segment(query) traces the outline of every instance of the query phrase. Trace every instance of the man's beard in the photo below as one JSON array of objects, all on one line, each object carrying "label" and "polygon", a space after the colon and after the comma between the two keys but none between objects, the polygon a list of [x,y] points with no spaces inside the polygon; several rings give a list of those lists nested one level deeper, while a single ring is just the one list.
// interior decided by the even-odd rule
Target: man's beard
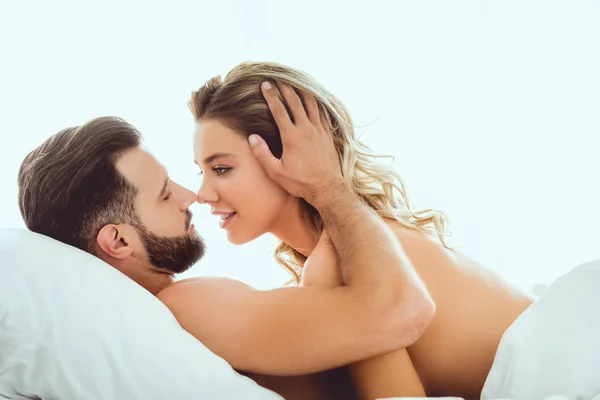
[{"label": "man's beard", "polygon": [[165,237],[154,234],[148,230],[138,217],[133,225],[137,231],[145,248],[150,264],[157,268],[169,273],[178,274],[185,272],[203,257],[205,252],[205,244],[201,237],[195,231],[189,232],[192,214],[188,211],[185,227],[186,233],[182,235],[174,237]]}]

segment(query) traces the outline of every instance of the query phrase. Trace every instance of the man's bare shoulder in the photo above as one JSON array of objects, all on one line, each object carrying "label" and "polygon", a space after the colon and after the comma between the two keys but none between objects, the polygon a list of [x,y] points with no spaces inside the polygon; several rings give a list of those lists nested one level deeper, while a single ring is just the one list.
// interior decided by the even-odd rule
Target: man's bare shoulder
[{"label": "man's bare shoulder", "polygon": [[157,294],[157,298],[167,305],[169,308],[177,306],[181,303],[185,304],[190,300],[202,300],[202,299],[215,301],[221,298],[225,295],[229,296],[236,293],[246,293],[255,289],[239,281],[233,279],[221,277],[197,277],[180,280],[169,286]]},{"label": "man's bare shoulder", "polygon": [[181,289],[185,288],[188,289],[192,287],[200,287],[204,288],[209,287],[244,287],[249,288],[251,287],[240,281],[234,279],[223,277],[195,277],[193,278],[188,278],[177,281],[165,289],[164,291],[170,290]]},{"label": "man's bare shoulder", "polygon": [[182,327],[202,342],[212,351],[221,356],[238,351],[236,344],[236,335],[248,325],[248,316],[255,313],[256,294],[260,292],[245,284],[232,279],[224,278],[201,277],[182,280],[177,282],[160,292],[157,296],[169,309]]},{"label": "man's bare shoulder", "polygon": [[[257,290],[237,280],[218,277],[199,277],[179,281],[169,286],[158,294],[157,298],[167,306],[182,326],[186,327],[199,334],[211,331],[211,327],[218,327],[224,321],[229,321],[251,310],[256,299]],[[204,320],[211,320],[212,324],[203,324]]]}]

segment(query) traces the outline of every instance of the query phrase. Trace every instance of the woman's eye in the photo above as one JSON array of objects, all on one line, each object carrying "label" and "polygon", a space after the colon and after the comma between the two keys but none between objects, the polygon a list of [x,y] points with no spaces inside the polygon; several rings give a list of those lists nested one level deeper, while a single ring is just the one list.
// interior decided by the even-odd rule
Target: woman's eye
[{"label": "woman's eye", "polygon": [[222,175],[228,172],[232,168],[226,167],[214,167],[213,170],[218,175]]}]

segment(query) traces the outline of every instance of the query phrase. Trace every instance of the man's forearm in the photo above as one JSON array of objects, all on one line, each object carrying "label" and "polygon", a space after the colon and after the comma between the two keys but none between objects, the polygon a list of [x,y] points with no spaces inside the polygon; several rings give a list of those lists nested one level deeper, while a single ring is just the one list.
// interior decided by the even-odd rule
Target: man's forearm
[{"label": "man's forearm", "polygon": [[397,283],[411,279],[419,281],[409,259],[405,254],[395,235],[378,214],[361,201],[348,186],[341,182],[330,188],[317,205],[327,229],[340,258],[340,266],[344,274],[344,280],[347,285],[359,284],[368,286],[392,279]]},{"label": "man's forearm", "polygon": [[315,206],[320,212],[329,235],[338,253],[339,265],[345,284],[344,288],[364,313],[356,312],[366,320],[370,319],[374,330],[369,333],[373,337],[386,338],[390,351],[411,345],[418,339],[431,321],[435,312],[435,306],[427,290],[404,251],[396,236],[379,215],[359,199],[346,184],[338,183],[331,186]]}]

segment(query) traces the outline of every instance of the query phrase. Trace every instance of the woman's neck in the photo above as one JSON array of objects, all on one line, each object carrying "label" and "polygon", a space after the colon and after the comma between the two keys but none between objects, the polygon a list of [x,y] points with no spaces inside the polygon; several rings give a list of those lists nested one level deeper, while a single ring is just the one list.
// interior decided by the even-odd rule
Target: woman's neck
[{"label": "woman's neck", "polygon": [[284,207],[271,231],[278,239],[286,243],[306,257],[310,255],[316,246],[319,238],[314,234],[312,226],[309,220],[305,218],[302,212],[302,204],[300,198],[292,198],[288,204]]}]

